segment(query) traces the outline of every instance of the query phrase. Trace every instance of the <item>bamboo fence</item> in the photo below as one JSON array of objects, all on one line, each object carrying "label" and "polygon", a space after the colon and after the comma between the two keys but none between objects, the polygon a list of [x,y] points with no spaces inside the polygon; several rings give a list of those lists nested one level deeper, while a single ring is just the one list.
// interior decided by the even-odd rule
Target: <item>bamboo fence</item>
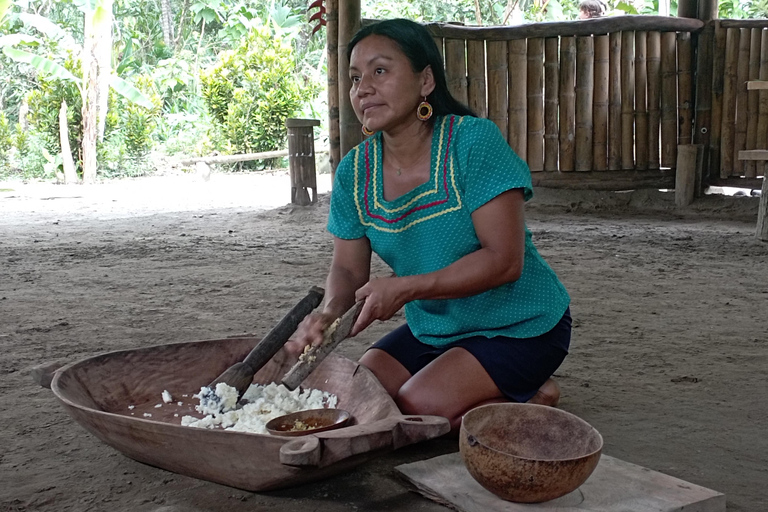
[{"label": "bamboo fence", "polygon": [[449,90],[480,116],[493,120],[512,148],[529,164],[535,184],[555,187],[613,189],[652,187],[673,188],[678,145],[699,144],[704,148],[701,164],[707,184],[725,183],[737,179],[755,180],[762,172],[763,164],[739,159],[740,149],[768,149],[768,90],[747,90],[747,81],[768,80],[768,20],[713,20],[706,22],[695,19],[646,16],[623,16],[590,20],[529,24],[511,27],[476,27],[438,23],[426,24],[443,56]]}]

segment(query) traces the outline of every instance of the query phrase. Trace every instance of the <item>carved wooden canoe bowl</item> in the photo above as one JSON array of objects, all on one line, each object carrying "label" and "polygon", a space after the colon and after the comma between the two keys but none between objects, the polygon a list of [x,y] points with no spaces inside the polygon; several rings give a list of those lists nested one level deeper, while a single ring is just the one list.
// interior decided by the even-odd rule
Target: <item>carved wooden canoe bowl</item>
[{"label": "carved wooden canoe bowl", "polygon": [[568,412],[541,405],[510,403],[484,405],[468,412],[463,418],[460,434],[460,452],[470,475],[489,491],[506,500],[515,502],[532,503],[548,501],[572,492],[587,480],[598,464],[603,444],[602,435],[587,422]]},{"label": "carved wooden canoe bowl", "polygon": [[[300,437],[287,437],[180,426],[183,415],[200,415],[193,408],[199,401],[191,396],[233,364],[243,359],[258,341],[255,337],[225,339],[172,344],[107,353],[64,366],[55,371],[50,387],[72,418],[101,440],[131,458],[167,470],[251,491],[260,491],[293,486],[338,474],[383,452],[443,435],[450,430],[447,418],[432,416],[404,416],[371,372],[351,360],[332,354],[308,377],[302,386],[335,393],[339,399],[337,406],[349,412],[355,420],[347,427]],[[295,361],[283,349],[254,376],[254,382],[262,384],[278,382]],[[164,390],[171,392],[174,401],[165,404],[161,397]]]}]

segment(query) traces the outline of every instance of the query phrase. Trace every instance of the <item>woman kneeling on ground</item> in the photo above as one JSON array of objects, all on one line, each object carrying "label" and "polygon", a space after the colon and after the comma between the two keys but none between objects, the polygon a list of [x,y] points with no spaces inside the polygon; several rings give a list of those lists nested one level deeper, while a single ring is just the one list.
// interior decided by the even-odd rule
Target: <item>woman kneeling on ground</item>
[{"label": "woman kneeling on ground", "polygon": [[[466,411],[483,404],[508,401],[556,405],[561,391],[551,377],[568,353],[571,328],[568,293],[535,248],[524,220],[524,204],[533,194],[528,166],[513,152],[494,123],[477,117],[448,93],[442,59],[430,34],[419,24],[397,18],[364,27],[349,43],[351,102],[368,138],[349,152],[337,166],[327,227],[334,237],[333,258],[326,284],[326,302],[322,313],[312,314],[303,321],[293,344],[294,350],[322,342],[322,331],[358,300],[366,300],[351,335],[359,333],[375,320],[388,320],[404,306],[406,323],[382,338],[362,356],[360,363],[371,370],[404,413],[446,416],[456,432]],[[372,250],[395,271],[392,277],[370,278]]]}]

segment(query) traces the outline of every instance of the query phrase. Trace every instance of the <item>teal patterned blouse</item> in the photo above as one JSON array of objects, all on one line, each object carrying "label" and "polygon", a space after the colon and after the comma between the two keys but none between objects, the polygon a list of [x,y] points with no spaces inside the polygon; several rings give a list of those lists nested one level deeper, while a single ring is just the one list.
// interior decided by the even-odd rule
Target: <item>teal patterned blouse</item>
[{"label": "teal patterned blouse", "polygon": [[[523,189],[525,200],[529,200],[533,194],[530,172],[527,166],[509,146],[494,123],[483,118],[446,116],[436,118],[431,147],[431,175],[428,181],[392,201],[385,200],[383,195],[382,136],[376,133],[350,151],[337,167],[327,228],[334,236],[344,239],[368,238],[374,251],[401,277],[436,271],[481,248],[471,217],[472,212],[503,192],[512,189]],[[470,336],[530,338],[543,334],[556,326],[569,304],[569,295],[553,271],[537,252],[526,226],[523,273],[518,280],[466,298],[412,301],[405,306],[406,321],[417,338],[424,343],[439,346]]]}]

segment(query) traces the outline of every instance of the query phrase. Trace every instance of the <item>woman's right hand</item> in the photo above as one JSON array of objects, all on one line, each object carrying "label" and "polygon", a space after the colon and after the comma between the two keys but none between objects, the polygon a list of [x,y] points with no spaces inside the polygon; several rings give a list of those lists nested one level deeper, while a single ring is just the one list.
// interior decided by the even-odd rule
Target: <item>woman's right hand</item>
[{"label": "woman's right hand", "polygon": [[311,313],[300,323],[295,334],[285,345],[288,352],[298,356],[302,354],[307,346],[318,346],[323,340],[323,333],[327,327],[331,325],[336,319],[332,314],[326,313]]}]

